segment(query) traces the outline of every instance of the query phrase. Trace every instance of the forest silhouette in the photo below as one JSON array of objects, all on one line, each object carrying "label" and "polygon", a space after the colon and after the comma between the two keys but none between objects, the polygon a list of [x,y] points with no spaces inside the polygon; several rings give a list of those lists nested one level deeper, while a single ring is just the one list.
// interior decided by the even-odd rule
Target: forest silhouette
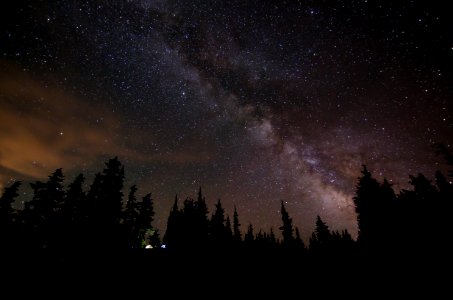
[{"label": "forest silhouette", "polygon": [[[452,171],[445,176],[437,170],[434,183],[422,174],[408,176],[412,188],[395,193],[391,183],[385,179],[379,183],[364,164],[357,182],[355,195],[353,199],[357,215],[358,239],[353,239],[347,230],[334,231],[318,216],[316,220],[315,229],[306,245],[282,200],[280,209],[282,225],[277,229],[281,234],[254,228],[252,224],[240,224],[240,215],[235,206],[231,219],[224,209],[220,198],[210,214],[201,187],[195,200],[189,197],[182,201],[177,195],[168,216],[165,232],[161,233],[153,226],[154,216],[154,200],[150,193],[137,200],[137,185],[125,188],[124,167],[117,157],[107,161],[102,172],[96,174],[88,190],[83,189],[85,178],[83,174],[78,175],[66,188],[63,184],[64,178],[62,169],[55,170],[46,181],[37,181],[30,184],[33,191],[33,198],[25,204],[22,210],[14,209],[14,202],[18,201],[21,182],[17,181],[5,188],[0,200],[0,238],[3,257],[18,268],[34,266],[66,266],[77,267],[102,266],[112,269],[126,267],[136,270],[145,269],[150,274],[161,276],[190,276],[190,270],[208,269],[211,275],[222,273],[229,268],[238,279],[246,280],[250,274],[247,270],[257,273],[273,271],[285,275],[288,269],[304,268],[305,272],[314,272],[318,275],[341,268],[352,268],[364,270],[370,267],[413,266],[442,266],[451,253],[451,235],[453,228],[450,215],[453,207],[453,186],[451,182]],[[436,149],[444,156],[447,164],[453,165],[453,156],[444,145],[436,145]]]}]

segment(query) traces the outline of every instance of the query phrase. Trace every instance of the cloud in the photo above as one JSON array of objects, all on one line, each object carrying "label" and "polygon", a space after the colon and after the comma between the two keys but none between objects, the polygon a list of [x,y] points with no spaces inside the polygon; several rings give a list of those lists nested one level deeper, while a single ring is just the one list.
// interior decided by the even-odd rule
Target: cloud
[{"label": "cloud", "polygon": [[[0,62],[0,134],[0,183],[4,183],[11,179],[38,178],[44,178],[54,170],[61,167],[67,170],[82,170],[93,163],[99,163],[99,160],[114,156],[125,158],[130,162],[143,163],[157,162],[172,164],[180,164],[198,162],[202,163],[209,160],[209,156],[201,156],[186,149],[180,149],[163,154],[148,153],[142,145],[153,142],[150,137],[140,132],[133,132],[126,120],[119,116],[114,115],[111,108],[94,103],[88,99],[80,98],[51,85],[51,80],[45,80],[34,78],[16,67]],[[123,137],[134,135],[133,141],[125,143]]]},{"label": "cloud", "polygon": [[40,178],[59,167],[69,168],[82,164],[87,157],[94,157],[105,155],[107,150],[113,153],[117,152],[122,153],[111,133],[112,133],[119,122],[103,108],[39,81],[11,66],[4,65],[0,74],[0,167],[25,176]]}]

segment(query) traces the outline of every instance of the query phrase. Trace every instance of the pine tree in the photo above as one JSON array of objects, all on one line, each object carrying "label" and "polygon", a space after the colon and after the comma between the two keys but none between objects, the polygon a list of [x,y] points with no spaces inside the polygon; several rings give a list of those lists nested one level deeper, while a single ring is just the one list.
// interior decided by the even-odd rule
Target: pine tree
[{"label": "pine tree", "polygon": [[62,184],[64,180],[64,178],[61,167],[54,172],[50,177],[49,175],[49,179],[46,184],[47,194],[48,200],[52,202],[51,206],[53,211],[58,212],[62,210],[63,204],[65,200],[65,193],[64,188]]},{"label": "pine tree", "polygon": [[159,235],[158,230],[153,228],[154,229],[150,229],[148,235],[147,233],[148,238],[147,239],[150,246],[155,249],[156,248],[160,248],[161,246],[161,241]]},{"label": "pine tree", "polygon": [[422,253],[437,247],[438,240],[445,237],[439,235],[442,221],[438,218],[442,213],[440,194],[430,180],[425,177],[424,175],[419,173],[416,177],[410,175],[410,179],[409,183],[413,186],[413,193],[411,193],[411,213],[409,222],[412,228],[411,241],[411,245],[415,245],[420,238],[426,242],[418,246],[417,249]]},{"label": "pine tree", "polygon": [[105,226],[110,227],[118,225],[122,215],[123,195],[122,191],[124,180],[124,168],[116,156],[115,158],[109,160],[106,164],[106,168],[103,170],[101,183],[100,194],[96,208],[97,215],[101,219]]},{"label": "pine tree", "polygon": [[418,200],[419,201],[425,203],[429,202],[430,200],[435,198],[437,192],[436,187],[432,185],[431,181],[426,178],[423,174],[419,173],[418,176],[414,177],[415,176],[409,175],[410,179],[409,183],[414,187],[414,191]]},{"label": "pine tree", "polygon": [[450,183],[448,181],[444,175],[438,169],[435,173],[435,182],[437,187],[442,195],[446,196],[441,198],[448,198],[448,196],[453,196],[453,185]]},{"label": "pine tree", "polygon": [[48,222],[45,222],[44,230],[47,231],[48,239],[48,246],[55,249],[57,248],[60,249],[64,247],[64,240],[65,242],[67,232],[65,232],[65,222],[63,212],[63,208],[66,196],[66,193],[63,186],[64,177],[61,168],[58,168],[50,177],[46,184],[46,189],[47,191],[46,196],[50,202],[52,210],[49,216]]},{"label": "pine tree", "polygon": [[375,210],[376,222],[379,223],[375,226],[380,228],[376,232],[376,241],[383,246],[392,244],[397,243],[400,235],[398,227],[399,217],[400,217],[397,198],[392,186],[393,186],[385,177],[383,183],[380,185],[379,200],[376,204]]},{"label": "pine tree", "polygon": [[285,207],[283,201],[281,201],[281,214],[283,225],[279,228],[282,232],[283,238],[283,245],[286,247],[292,247],[293,245],[294,240],[293,231],[292,220],[289,216],[288,212],[287,212]]},{"label": "pine tree", "polygon": [[244,242],[248,247],[252,246],[252,245],[254,241],[254,235],[253,228],[252,224],[249,224],[247,231],[244,237]]},{"label": "pine tree", "polygon": [[54,171],[49,177],[48,181],[45,183],[38,181],[30,184],[33,190],[33,198],[30,202],[26,203],[23,214],[26,225],[27,238],[32,245],[39,248],[53,248],[62,245],[62,224],[63,224],[61,211],[65,197],[65,192],[62,183],[64,179],[61,168]]},{"label": "pine tree", "polygon": [[278,242],[275,235],[272,226],[270,229],[269,238],[269,242],[272,247],[276,246]]},{"label": "pine tree", "polygon": [[240,225],[237,211],[236,206],[234,206],[233,225],[233,237],[235,244],[240,244],[242,241],[242,236],[240,230]]},{"label": "pine tree", "polygon": [[331,239],[331,233],[328,227],[325,222],[324,223],[319,215],[317,217],[315,231],[318,242],[324,245],[328,245],[330,243]]},{"label": "pine tree", "polygon": [[231,227],[231,222],[229,216],[227,216],[225,226],[226,236],[226,240],[228,244],[232,244],[231,243],[233,240],[233,233]]},{"label": "pine tree", "polygon": [[12,205],[17,197],[19,196],[18,191],[22,181],[16,181],[8,187],[6,187],[0,199],[0,231],[6,228],[10,228],[14,222],[16,213]]},{"label": "pine tree", "polygon": [[84,234],[87,211],[84,211],[86,203],[86,197],[82,187],[83,183],[85,179],[83,174],[79,174],[71,184],[69,185],[62,211],[63,221],[64,224],[62,228],[64,232],[64,242],[66,248],[73,248],[75,244],[78,247],[82,247],[84,243],[83,239],[87,237]]},{"label": "pine tree", "polygon": [[341,245],[340,245],[342,253],[349,254],[351,254],[354,247],[355,243],[352,237],[346,229],[341,232]]},{"label": "pine tree", "polygon": [[333,246],[333,237],[326,223],[322,221],[321,217],[318,215],[317,217],[315,231],[319,248],[321,251],[326,252],[330,250]]},{"label": "pine tree", "polygon": [[181,217],[182,219],[181,213],[178,207],[178,197],[176,194],[174,202],[167,221],[167,226],[165,234],[163,238],[163,242],[169,250],[174,250],[179,248],[181,243],[181,234],[182,228]]},{"label": "pine tree", "polygon": [[184,201],[184,205],[181,214],[181,222],[180,226],[181,232],[180,237],[181,245],[178,247],[188,250],[197,250],[205,248],[208,242],[209,226],[207,215],[207,209],[205,201],[201,194],[201,190],[197,201],[190,198],[188,198]]},{"label": "pine tree", "polygon": [[131,185],[130,190],[126,204],[126,208],[124,212],[124,217],[123,222],[125,233],[125,242],[128,248],[138,248],[141,246],[139,234],[139,228],[137,223],[138,215],[138,207],[137,200],[135,196],[137,189],[136,185]]},{"label": "pine tree", "polygon": [[305,246],[303,241],[300,235],[298,227],[296,227],[295,230],[295,242],[294,240],[295,247],[296,249],[301,251],[305,250]]},{"label": "pine tree", "polygon": [[[95,215],[96,209],[99,205],[101,195],[102,181],[102,177],[101,173],[96,173],[93,181],[87,194],[85,203],[81,206],[82,215],[84,215],[87,222],[92,223],[96,221]],[[94,224],[89,224],[92,225]]]},{"label": "pine tree", "polygon": [[436,171],[435,176],[436,181],[436,185],[439,191],[439,196],[438,194],[439,201],[435,206],[435,211],[437,211],[436,217],[432,225],[434,236],[433,238],[437,240],[435,242],[435,246],[439,249],[444,249],[445,253],[452,250],[450,238],[448,238],[453,230],[453,225],[451,221],[450,215],[453,208],[453,186],[445,177],[440,171]]},{"label": "pine tree", "polygon": [[100,242],[98,236],[100,234],[100,220],[97,216],[99,208],[101,202],[102,192],[102,183],[103,177],[101,173],[96,173],[94,178],[86,195],[86,200],[80,204],[81,227],[83,244],[79,245],[87,250],[93,248],[99,247]]},{"label": "pine tree", "polygon": [[380,191],[380,185],[372,176],[365,165],[363,165],[362,176],[358,178],[358,183],[356,189],[356,196],[353,198],[357,215],[359,233],[358,240],[362,245],[369,247],[371,243],[376,244],[376,237],[380,229],[379,226],[379,216],[376,215],[377,209],[375,208],[379,205]]},{"label": "pine tree", "polygon": [[3,250],[8,249],[12,249],[19,246],[17,244],[20,234],[20,230],[19,225],[17,221],[17,214],[15,210],[12,205],[17,197],[19,196],[18,191],[22,181],[16,181],[8,187],[6,187],[0,199],[0,245],[2,245]]},{"label": "pine tree", "polygon": [[210,234],[211,242],[212,242],[214,246],[218,247],[223,246],[226,242],[226,231],[224,223],[225,223],[224,210],[219,199],[215,207],[215,210],[211,218],[210,225]]},{"label": "pine tree", "polygon": [[202,190],[200,186],[197,201],[194,202],[194,217],[193,222],[194,226],[194,230],[192,234],[193,243],[195,246],[195,248],[204,248],[208,242],[209,229],[208,210],[205,197],[202,194]]},{"label": "pine tree", "polygon": [[155,213],[154,212],[153,200],[150,193],[143,197],[142,201],[139,207],[139,214],[137,220],[137,226],[139,230],[139,238],[140,244],[144,244],[146,240],[149,240],[151,245],[154,247],[158,247],[161,244],[157,230],[153,227],[152,222],[153,222]]},{"label": "pine tree", "polygon": [[105,164],[105,167],[99,178],[94,178],[100,182],[94,182],[93,185],[97,184],[94,196],[94,211],[93,220],[95,225],[93,229],[94,237],[93,243],[96,248],[99,249],[105,248],[106,245],[111,245],[113,249],[118,249],[122,247],[123,241],[122,236],[123,236],[120,222],[122,215],[123,198],[124,168],[117,157],[108,160]]},{"label": "pine tree", "polygon": [[64,217],[67,221],[71,223],[75,222],[76,223],[80,223],[84,218],[84,212],[82,211],[83,205],[86,200],[85,197],[85,193],[82,186],[85,180],[84,174],[79,174],[75,179],[69,186],[66,194],[66,198],[63,207],[63,213]]},{"label": "pine tree", "polygon": [[309,248],[310,252],[314,253],[318,253],[319,251],[319,243],[315,232],[312,232],[312,234],[309,240]]},{"label": "pine tree", "polygon": [[[452,152],[445,144],[441,143],[436,143],[433,145],[436,149],[436,153],[437,155],[441,155],[444,157],[446,164],[453,167],[453,154]],[[449,177],[453,177],[453,169],[449,169],[451,170],[448,170],[448,175]]]}]

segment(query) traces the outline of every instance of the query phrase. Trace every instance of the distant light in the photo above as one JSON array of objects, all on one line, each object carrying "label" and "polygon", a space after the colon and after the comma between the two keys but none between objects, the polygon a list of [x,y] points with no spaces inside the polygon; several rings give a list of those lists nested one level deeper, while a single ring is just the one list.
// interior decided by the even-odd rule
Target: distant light
[{"label": "distant light", "polygon": [[145,249],[151,249],[154,247],[151,245],[147,245],[146,244]]},{"label": "distant light", "polygon": [[164,244],[162,244],[161,247],[162,249],[166,249],[166,245]]},{"label": "distant light", "polygon": [[61,136],[65,133],[62,132],[60,132],[60,136]]}]

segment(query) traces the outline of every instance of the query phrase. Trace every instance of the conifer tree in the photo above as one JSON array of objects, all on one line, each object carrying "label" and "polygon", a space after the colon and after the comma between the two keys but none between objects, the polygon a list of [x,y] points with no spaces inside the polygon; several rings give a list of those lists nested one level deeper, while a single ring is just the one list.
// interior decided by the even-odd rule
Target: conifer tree
[{"label": "conifer tree", "polygon": [[277,240],[272,227],[270,228],[269,239],[269,243],[270,243],[272,247],[276,246],[278,241]]},{"label": "conifer tree", "polygon": [[296,227],[295,230],[295,240],[294,242],[296,250],[305,250],[305,246],[303,241],[300,235],[298,227]]},{"label": "conifer tree", "polygon": [[85,200],[85,193],[82,186],[85,180],[83,174],[79,174],[69,186],[66,194],[66,198],[63,207],[63,211],[64,217],[68,222],[73,223],[80,223],[83,218],[84,212],[82,211]]},{"label": "conifer tree", "polygon": [[228,244],[232,244],[231,243],[233,239],[233,233],[231,227],[231,222],[229,216],[227,216],[225,224],[226,238],[226,240]]},{"label": "conifer tree", "polygon": [[211,241],[214,245],[215,246],[221,246],[225,244],[226,242],[226,233],[224,211],[223,207],[222,207],[220,199],[219,199],[215,207],[215,210],[212,216],[210,223],[210,235]]},{"label": "conifer tree", "polygon": [[95,227],[93,232],[96,234],[94,242],[99,249],[104,248],[109,244],[114,249],[122,248],[124,244],[123,233],[122,226],[119,224],[122,217],[123,195],[122,191],[124,183],[124,168],[116,156],[115,158],[107,160],[104,169],[100,177],[100,184],[96,201],[94,208]]},{"label": "conifer tree", "polygon": [[12,205],[17,197],[19,196],[18,191],[22,181],[16,181],[10,185],[11,186],[6,187],[0,199],[0,231],[11,227],[14,222],[15,217],[16,213]]},{"label": "conifer tree", "polygon": [[242,237],[240,229],[240,225],[237,211],[236,206],[234,206],[233,225],[233,237],[235,244],[240,244],[242,241]]},{"label": "conifer tree", "polygon": [[282,231],[283,241],[283,245],[287,247],[291,247],[293,245],[294,239],[293,233],[292,218],[290,218],[288,212],[287,212],[283,201],[281,201],[281,216],[283,224],[279,229]]},{"label": "conifer tree", "polygon": [[325,222],[324,223],[319,215],[318,214],[316,222],[316,226],[315,231],[317,239],[320,244],[327,245],[330,243],[332,236],[330,231],[328,227]]},{"label": "conifer tree", "polygon": [[163,243],[171,250],[178,249],[180,245],[181,225],[182,227],[181,220],[181,213],[178,207],[178,197],[176,194],[175,198],[174,203],[171,209],[167,222],[167,227],[163,239]]},{"label": "conifer tree", "polygon": [[358,183],[356,187],[356,196],[353,198],[357,215],[359,233],[358,240],[361,244],[369,246],[371,243],[375,243],[378,232],[379,216],[376,215],[377,211],[376,207],[379,205],[380,191],[380,184],[372,176],[365,165],[363,165],[362,176],[358,178]]},{"label": "conifer tree", "polygon": [[39,181],[30,184],[33,190],[33,199],[26,203],[23,214],[26,225],[26,235],[31,245],[40,248],[53,248],[59,243],[58,240],[62,238],[61,233],[62,216],[61,211],[65,197],[65,192],[62,183],[64,179],[61,168],[54,171],[49,177],[48,181],[44,183]]},{"label": "conifer tree", "polygon": [[22,181],[16,181],[6,188],[0,198],[0,245],[2,245],[3,250],[18,247],[17,243],[20,235],[20,229],[19,224],[17,221],[17,215],[16,211],[12,206],[16,199],[19,195],[18,191]]},{"label": "conifer tree", "polygon": [[247,231],[244,237],[244,243],[248,246],[250,247],[253,243],[255,238],[254,237],[253,227],[252,224],[249,224]]},{"label": "conifer tree", "polygon": [[86,237],[84,233],[87,214],[86,201],[86,197],[82,185],[85,179],[83,174],[79,174],[69,186],[66,195],[65,201],[63,205],[62,214],[63,221],[62,230],[64,233],[63,243],[65,243],[65,248],[73,248],[75,244],[77,247],[82,247]]},{"label": "conifer tree", "polygon": [[143,197],[141,202],[139,206],[139,213],[137,217],[137,227],[139,231],[139,245],[143,247],[147,239],[153,247],[157,247],[161,244],[157,230],[153,227],[152,222],[153,222],[155,213],[154,212],[153,200],[150,193],[149,193]]},{"label": "conifer tree", "polygon": [[130,190],[126,204],[126,209],[125,207],[123,222],[125,238],[125,242],[128,248],[138,248],[141,246],[139,234],[139,228],[137,223],[138,219],[138,205],[137,200],[135,196],[137,189],[136,185],[131,185]]}]

